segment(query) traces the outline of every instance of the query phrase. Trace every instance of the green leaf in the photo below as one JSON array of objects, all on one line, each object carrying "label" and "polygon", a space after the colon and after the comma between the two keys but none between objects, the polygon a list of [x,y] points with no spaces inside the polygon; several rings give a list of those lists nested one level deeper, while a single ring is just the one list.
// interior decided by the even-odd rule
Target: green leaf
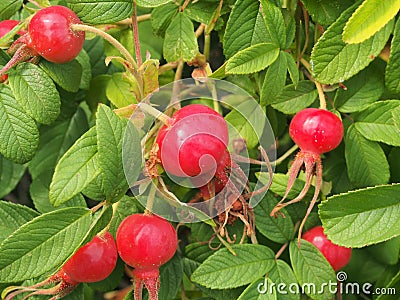
[{"label": "green leaf", "polygon": [[176,254],[173,258],[164,265],[160,267],[160,280],[159,299],[174,299],[180,289],[182,282],[183,275],[183,271],[182,258]]},{"label": "green leaf", "polygon": [[49,189],[53,173],[46,171],[33,179],[29,189],[30,195],[32,199],[34,205],[37,210],[42,213],[46,213],[58,209],[69,207],[87,207],[85,199],[81,194],[77,194],[68,201],[62,204],[55,208],[50,202],[49,195]]},{"label": "green leaf", "polygon": [[226,65],[225,70],[227,74],[249,74],[257,72],[264,69],[273,63],[277,58],[279,54],[279,49],[274,44],[268,43],[261,43],[249,47],[238,52],[234,55],[228,60]]},{"label": "green leaf", "polygon": [[334,98],[335,108],[341,112],[345,113],[349,113],[363,110],[364,109],[377,100],[378,100],[383,93],[384,89],[384,85],[381,78],[379,78],[374,74],[372,70],[370,71],[367,69],[366,71],[362,71],[348,80],[343,83],[347,89],[338,89]]},{"label": "green leaf", "polygon": [[21,226],[30,221],[34,218],[38,216],[37,212],[26,206],[21,205],[8,202],[1,200],[0,203],[0,243],[7,237]]},{"label": "green leaf", "polygon": [[115,235],[119,225],[122,221],[124,219],[130,215],[138,212],[139,211],[135,201],[132,198],[125,195],[115,204],[112,205],[116,206],[116,208],[113,214],[113,218],[112,218],[109,230],[115,237]]},{"label": "green leaf", "polygon": [[345,24],[358,4],[354,5],[342,13],[338,19],[326,30],[324,34],[314,46],[311,56],[311,61],[312,69],[315,74],[314,78],[322,83],[331,84],[344,81],[351,77],[369,65],[372,60],[378,55],[384,47],[393,29],[393,22],[389,23],[372,37],[360,44],[344,44],[341,33]]},{"label": "green leaf", "polygon": [[296,241],[291,242],[289,246],[290,258],[294,273],[301,286],[304,286],[304,291],[311,299],[320,300],[331,300],[334,295],[329,288],[329,283],[335,283],[337,282],[335,273],[329,263],[320,251],[312,244],[305,240],[301,240],[300,248]]},{"label": "green leaf", "polygon": [[51,78],[40,68],[34,64],[30,63],[22,63],[17,66],[16,72],[11,72],[9,76],[10,85],[17,101],[25,110],[28,114],[38,122],[44,124],[51,124],[58,116],[60,112],[60,107],[61,103],[59,94]]},{"label": "green leaf", "polygon": [[9,194],[16,186],[25,172],[27,166],[16,164],[0,155],[0,198],[5,196]]},{"label": "green leaf", "polygon": [[3,20],[9,19],[11,17],[20,9],[23,3],[23,0],[2,0],[0,3],[0,19]]},{"label": "green leaf", "polygon": [[385,289],[386,294],[381,294],[375,299],[378,300],[389,300],[393,299],[393,298],[396,293],[400,288],[400,270],[390,281],[386,286]]},{"label": "green leaf", "polygon": [[369,38],[377,32],[395,17],[400,8],[400,0],[389,0],[385,1],[375,0],[365,0],[357,9],[350,18],[346,24],[343,31],[343,38],[344,42],[352,44],[362,42]]},{"label": "green leaf", "polygon": [[323,174],[324,180],[332,182],[332,187],[331,192],[334,194],[346,192],[352,189],[352,184],[351,186],[350,180],[348,176],[348,172],[345,159],[342,151],[337,151],[332,153],[328,157],[324,159]]},{"label": "green leaf", "polygon": [[108,0],[66,0],[68,7],[72,9],[83,22],[93,24],[98,24],[113,23],[130,17],[132,13],[133,9],[133,5],[131,0],[116,0],[112,1]]},{"label": "green leaf", "polygon": [[92,111],[95,111],[99,103],[105,103],[109,102],[106,96],[106,90],[108,83],[111,79],[111,75],[103,74],[93,78],[92,79],[90,83],[90,88],[86,95],[85,99]]},{"label": "green leaf", "polygon": [[74,60],[67,63],[61,64],[52,63],[45,60],[40,61],[40,66],[48,75],[52,79],[61,87],[65,90],[71,92],[77,92],[79,89],[83,71],[82,67],[78,61]]},{"label": "green leaf", "polygon": [[254,209],[254,213],[257,221],[256,223],[256,227],[258,231],[269,239],[275,242],[280,243],[284,243],[293,239],[294,235],[294,225],[288,213],[283,208],[281,211],[285,216],[285,218],[281,218],[271,217],[270,214],[273,209],[278,202],[274,196],[270,193],[267,193],[264,197]]},{"label": "green leaf", "polygon": [[387,241],[374,245],[371,246],[367,248],[369,253],[378,261],[386,265],[395,265],[397,264],[399,260],[400,246],[400,237],[396,237]]},{"label": "green leaf", "polygon": [[97,139],[96,134],[96,127],[92,127],[74,143],[70,149],[63,155],[56,166],[49,192],[50,200],[51,203],[56,206],[61,204],[67,201],[80,192],[97,176],[100,171],[98,167]]},{"label": "green leaf", "polygon": [[356,187],[362,187],[371,186],[388,183],[390,175],[388,162],[382,149],[378,143],[368,140],[358,131],[354,125],[351,125],[348,129],[345,135],[345,156],[348,169],[348,174],[352,184]]},{"label": "green leaf", "polygon": [[286,114],[294,114],[303,109],[309,106],[314,102],[317,97],[318,93],[313,82],[304,80],[305,81],[300,81],[297,87],[293,84],[285,86],[283,90],[272,100],[272,107]]},{"label": "green leaf", "polygon": [[398,71],[400,67],[400,22],[399,19],[396,23],[394,30],[390,48],[390,54],[389,59],[387,63],[385,75],[385,83],[389,90],[396,93],[400,93],[400,76],[398,76]]},{"label": "green leaf", "polygon": [[279,298],[277,298],[276,289],[273,282],[268,278],[260,278],[250,284],[243,292],[239,297],[238,300],[275,300]]},{"label": "green leaf", "polygon": [[276,6],[272,4],[269,0],[260,0],[262,8],[264,18],[264,22],[267,30],[272,40],[273,44],[277,46],[281,49],[284,50],[286,46],[286,30],[285,21],[282,14],[281,10]]},{"label": "green leaf", "polygon": [[[123,167],[122,154],[122,147],[127,121],[120,118],[107,106],[101,104],[98,108],[96,122],[98,153],[98,163],[100,171],[102,174],[104,191],[108,201],[115,201],[122,197],[128,189],[128,184],[127,184]],[[140,153],[136,153],[136,155],[140,155]]]},{"label": "green leaf", "polygon": [[294,87],[297,88],[299,81],[299,70],[293,56],[286,52],[282,52],[286,58],[287,65],[289,74],[293,84],[294,84]]},{"label": "green leaf", "polygon": [[260,104],[265,105],[270,104],[277,95],[281,92],[284,87],[286,82],[287,72],[288,67],[286,58],[284,52],[280,51],[279,55],[275,61],[268,67],[260,93],[261,93],[260,98]]},{"label": "green leaf", "polygon": [[78,108],[78,109],[71,118],[61,121],[55,123],[50,126],[42,126],[40,129],[40,143],[35,155],[29,164],[29,170],[33,179],[44,172],[51,172],[55,167],[57,162],[61,157],[83,133],[87,131],[89,126],[85,112],[82,108]]},{"label": "green leaf", "polygon": [[264,127],[266,119],[265,112],[261,108],[256,101],[246,101],[244,100],[230,112],[224,117],[229,126],[230,137],[232,140],[237,139],[243,139],[246,141],[246,145],[250,148],[253,148],[257,146],[260,140]]},{"label": "green leaf", "polygon": [[104,192],[103,181],[103,174],[99,173],[82,191],[82,194],[86,197],[93,200],[97,201],[101,201],[106,200],[106,196]]},{"label": "green leaf", "polygon": [[110,79],[108,82],[106,89],[106,93],[107,97],[111,102],[113,104],[118,108],[124,107],[137,102],[134,94],[131,90],[131,85],[128,80],[124,77],[124,73],[115,72],[117,73],[112,74]]},{"label": "green leaf", "polygon": [[400,146],[400,129],[396,125],[392,113],[396,109],[400,109],[400,101],[396,100],[390,100],[386,101],[380,101],[373,104],[363,111],[355,116],[356,121],[354,124],[355,128],[366,138],[373,141],[382,142],[394,146]]},{"label": "green leaf", "polygon": [[21,164],[31,160],[34,155],[39,142],[39,132],[33,119],[25,113],[20,105],[16,102],[10,89],[7,85],[0,85],[0,134],[2,142],[0,145],[0,152],[6,158]]},{"label": "green leaf", "polygon": [[337,20],[342,11],[354,3],[350,0],[332,0],[328,1],[312,0],[302,0],[302,2],[314,21],[324,26],[328,26]]},{"label": "green leaf", "polygon": [[149,59],[144,62],[141,67],[143,71],[143,91],[145,96],[146,96],[155,91],[159,88],[159,72],[158,74],[159,66],[159,61],[154,59]]},{"label": "green leaf", "polygon": [[363,189],[330,197],[319,205],[319,214],[326,234],[334,243],[349,247],[363,247],[367,245],[378,243],[400,235],[400,214],[398,213],[400,206],[398,199],[400,188],[398,183],[393,185],[386,185]]},{"label": "green leaf", "polygon": [[187,13],[188,17],[197,22],[209,25],[214,16],[214,14],[219,5],[219,3],[215,1],[211,0],[204,0],[202,1],[190,2],[185,9],[185,13]]},{"label": "green leaf", "polygon": [[278,300],[300,300],[300,293],[295,293],[289,290],[290,286],[297,284],[297,281],[294,273],[292,269],[285,261],[279,259],[275,261],[275,265],[268,274],[270,279],[274,282],[275,286],[279,286],[279,284],[283,284],[286,288],[284,293],[279,293],[278,289]]},{"label": "green leaf", "polygon": [[177,6],[176,5],[172,3],[168,3],[168,4],[158,7],[154,8],[151,15],[151,22],[153,30],[154,35],[162,37],[166,36],[165,35],[165,33],[172,20],[178,12]]},{"label": "green leaf", "polygon": [[85,237],[85,238],[81,244],[85,244],[91,241],[100,231],[104,230],[111,220],[112,219],[113,211],[112,205],[109,205],[107,202],[106,204],[102,206],[101,210],[97,211],[92,217],[92,221]]},{"label": "green leaf", "polygon": [[267,247],[260,245],[243,244],[232,246],[237,256],[233,256],[226,248],[217,251],[203,262],[194,272],[191,277],[192,281],[212,289],[225,289],[238,287],[249,283],[259,278],[268,272],[273,267],[274,259],[274,252]]},{"label": "green leaf", "polygon": [[198,54],[198,50],[197,39],[194,31],[194,27],[192,21],[183,13],[178,13],[172,20],[166,31],[164,43],[163,47],[163,51],[165,59],[169,62],[173,62],[182,59],[185,61],[190,61]]},{"label": "green leaf", "polygon": [[124,137],[123,142],[122,154],[124,170],[128,186],[132,186],[137,180],[139,176],[142,171],[143,166],[142,161],[142,155],[141,139],[138,131],[135,126],[132,122],[128,122],[126,128]]},{"label": "green leaf", "polygon": [[160,6],[172,1],[173,0],[135,0],[138,6],[145,7],[155,7]]},{"label": "green leaf", "polygon": [[88,90],[90,86],[90,81],[92,77],[90,58],[87,52],[83,49],[82,49],[76,58],[76,60],[80,65],[82,69],[82,73],[81,78],[79,85],[79,88],[86,90]]},{"label": "green leaf", "polygon": [[260,4],[258,0],[238,0],[234,5],[230,14],[226,27],[225,34],[223,39],[224,53],[227,59],[231,57],[239,51],[259,43],[267,42],[271,42],[271,41],[265,26],[260,8]]},{"label": "green leaf", "polygon": [[82,208],[67,208],[48,213],[37,217],[20,227],[0,245],[0,282],[14,282],[36,277],[48,271],[61,265],[81,243],[89,228],[91,217],[90,210]]}]

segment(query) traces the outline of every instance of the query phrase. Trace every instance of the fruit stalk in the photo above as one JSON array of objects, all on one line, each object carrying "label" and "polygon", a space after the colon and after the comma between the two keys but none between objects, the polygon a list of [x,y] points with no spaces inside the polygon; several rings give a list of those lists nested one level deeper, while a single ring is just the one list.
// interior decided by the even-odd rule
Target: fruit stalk
[{"label": "fruit stalk", "polygon": [[138,67],[137,63],[127,49],[117,40],[113,37],[107,33],[95,27],[87,25],[81,24],[71,24],[71,29],[75,31],[84,31],[93,33],[105,39],[117,49],[120,51],[120,52],[125,58],[131,66],[132,68],[137,69]]}]

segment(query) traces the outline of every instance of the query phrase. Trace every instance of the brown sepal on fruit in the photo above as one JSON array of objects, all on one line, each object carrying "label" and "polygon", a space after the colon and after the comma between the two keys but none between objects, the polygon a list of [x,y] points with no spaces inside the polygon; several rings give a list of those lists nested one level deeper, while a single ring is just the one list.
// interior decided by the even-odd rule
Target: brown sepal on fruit
[{"label": "brown sepal on fruit", "polygon": [[[291,204],[301,201],[306,195],[310,187],[315,175],[315,189],[313,197],[307,210],[306,214],[301,223],[299,229],[299,241],[300,239],[302,230],[308,217],[312,210],[318,198],[319,193],[321,188],[322,180],[322,164],[320,156],[321,155],[301,150],[296,156],[294,161],[289,171],[289,178],[287,187],[284,196],[278,204],[274,208],[269,215],[276,217],[283,214],[279,211],[283,208]],[[304,167],[306,180],[304,186],[298,196],[288,202],[284,202],[288,196],[293,186],[298,174]]]}]

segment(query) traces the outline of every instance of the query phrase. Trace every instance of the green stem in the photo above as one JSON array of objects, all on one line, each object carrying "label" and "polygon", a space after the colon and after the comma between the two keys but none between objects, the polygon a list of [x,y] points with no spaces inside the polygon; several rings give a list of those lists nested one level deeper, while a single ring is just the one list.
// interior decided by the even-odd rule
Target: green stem
[{"label": "green stem", "polygon": [[326,110],[327,108],[325,95],[323,89],[321,85],[318,81],[315,81],[315,85],[316,85],[319,97],[320,104],[320,108]]},{"label": "green stem", "polygon": [[276,160],[274,162],[270,162],[273,164],[278,165],[281,163],[294,152],[298,149],[298,145],[294,144],[296,145],[292,146],[289,150]]},{"label": "green stem", "polygon": [[204,39],[204,50],[203,52],[205,56],[207,61],[209,60],[210,51],[211,41],[211,37],[209,33],[205,32]]},{"label": "green stem", "polygon": [[148,113],[149,114],[162,121],[164,124],[169,125],[171,120],[171,118],[165,114],[156,109],[150,105],[144,102],[140,102],[137,107],[144,112]]},{"label": "green stem", "polygon": [[71,24],[71,29],[75,31],[84,31],[93,33],[101,37],[107,41],[120,51],[120,52],[125,58],[131,66],[132,68],[137,69],[138,67],[137,63],[127,49],[117,40],[113,37],[107,33],[95,27],[89,26],[90,25],[78,24]]}]

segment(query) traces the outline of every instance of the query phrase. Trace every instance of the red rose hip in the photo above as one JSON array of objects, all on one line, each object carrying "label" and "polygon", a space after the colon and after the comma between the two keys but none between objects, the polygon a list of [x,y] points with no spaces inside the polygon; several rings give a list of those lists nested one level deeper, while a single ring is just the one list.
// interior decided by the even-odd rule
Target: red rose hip
[{"label": "red rose hip", "polygon": [[144,284],[149,292],[149,299],[154,300],[158,299],[159,277],[159,267],[171,259],[175,253],[177,248],[177,237],[175,229],[169,222],[162,218],[155,215],[139,214],[133,214],[123,220],[117,230],[116,239],[118,252],[122,260],[128,265],[134,268],[133,273],[135,286],[134,291],[135,300],[142,300],[142,290]]},{"label": "red rose hip", "polygon": [[293,140],[299,147],[303,151],[311,152],[316,154],[320,154],[328,152],[336,148],[341,142],[343,135],[343,126],[341,120],[336,115],[329,111],[322,109],[312,108],[308,108],[301,111],[294,116],[290,124],[289,131],[290,135]]},{"label": "red rose hip", "polygon": [[33,16],[28,26],[28,35],[26,44],[30,48],[34,50],[41,56],[47,60],[56,63],[65,63],[74,59],[82,49],[85,38],[85,33],[81,31],[74,31],[70,28],[72,24],[80,24],[81,22],[74,12],[68,8],[63,6],[50,6],[39,11]]},{"label": "red rose hip", "polygon": [[317,226],[304,233],[302,237],[303,239],[308,241],[317,247],[328,261],[331,265],[335,271],[337,271],[347,265],[350,260],[353,249],[337,245],[331,242],[324,233],[323,226]]}]

